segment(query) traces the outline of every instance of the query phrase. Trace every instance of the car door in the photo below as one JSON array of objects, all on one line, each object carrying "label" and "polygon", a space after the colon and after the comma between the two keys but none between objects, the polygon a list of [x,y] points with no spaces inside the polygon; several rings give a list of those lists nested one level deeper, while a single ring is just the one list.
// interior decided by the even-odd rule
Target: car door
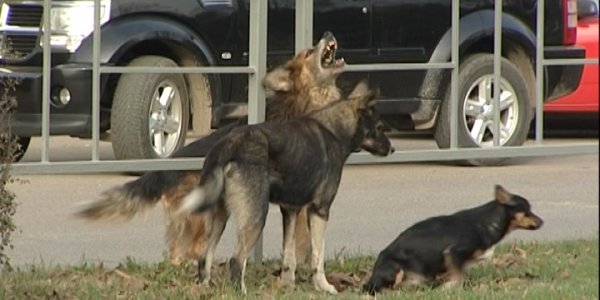
[{"label": "car door", "polygon": [[[382,63],[424,63],[428,62],[433,50],[443,35],[450,26],[451,18],[451,1],[386,0],[372,0],[372,50],[376,55],[372,56],[373,62]],[[401,71],[371,72],[372,83],[380,88],[382,98],[412,98],[417,96],[420,85],[425,75],[425,71]]]},{"label": "car door", "polygon": [[[372,37],[371,16],[371,0],[314,0],[314,22],[313,45],[321,37],[323,32],[330,31],[334,34],[338,42],[339,50],[337,55],[343,57],[348,64],[357,64],[368,63],[372,60],[371,41]],[[344,72],[337,81],[337,84],[345,94],[352,90],[356,83],[362,79],[368,79],[370,73],[362,71],[360,72]]]},{"label": "car door", "polygon": [[[347,60],[358,62],[363,57],[369,53],[371,38],[370,15],[370,0],[314,0],[313,9],[313,44],[317,42],[325,31],[330,31],[337,37],[341,52]],[[282,0],[269,0],[268,29],[268,47],[270,62],[274,63],[289,59],[294,54],[295,32],[295,13],[296,1]]]},{"label": "car door", "polygon": [[[313,44],[317,42],[325,31],[331,31],[338,40],[339,48],[338,56],[342,56],[349,63],[363,63],[368,61],[367,57],[371,54],[371,39],[370,0],[314,0],[313,9]],[[268,55],[267,67],[269,70],[294,56],[295,45],[295,14],[296,0],[269,0],[267,45]],[[250,0],[242,0],[239,17],[239,35],[245,48],[245,60],[241,63],[247,63],[248,32],[249,16],[248,11]],[[354,84],[359,77],[366,78],[366,73],[361,72],[352,74],[346,72],[338,82],[345,90]],[[233,92],[235,98],[245,100],[247,89],[239,90],[239,87],[247,86],[247,75],[236,76],[234,86],[237,91]]]}]

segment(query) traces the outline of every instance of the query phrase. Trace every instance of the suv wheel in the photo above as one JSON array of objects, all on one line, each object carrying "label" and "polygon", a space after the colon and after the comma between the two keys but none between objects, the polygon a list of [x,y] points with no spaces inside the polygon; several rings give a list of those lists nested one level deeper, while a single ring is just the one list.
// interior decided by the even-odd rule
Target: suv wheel
[{"label": "suv wheel", "polygon": [[[493,147],[494,131],[494,115],[496,109],[493,104],[494,77],[493,72],[493,54],[478,54],[467,58],[461,63],[459,73],[458,114],[458,147],[479,147],[484,148]],[[500,146],[518,146],[523,144],[527,138],[531,117],[531,111],[528,87],[524,78],[517,67],[507,59],[502,58],[501,64],[500,97],[500,127],[499,142]],[[434,132],[434,136],[437,144],[441,148],[450,148],[450,88],[448,88],[446,94]],[[478,159],[466,161],[468,165],[498,165],[505,162],[507,158],[495,158],[493,159]]]},{"label": "suv wheel", "polygon": [[[123,74],[120,78],[116,88],[111,111],[111,130],[113,150],[117,159],[164,158],[168,157],[184,145],[186,136],[190,111],[188,92],[184,76],[180,74],[156,74]],[[170,59],[158,56],[142,56],[131,61],[130,66],[146,66],[177,67],[176,63]]]}]

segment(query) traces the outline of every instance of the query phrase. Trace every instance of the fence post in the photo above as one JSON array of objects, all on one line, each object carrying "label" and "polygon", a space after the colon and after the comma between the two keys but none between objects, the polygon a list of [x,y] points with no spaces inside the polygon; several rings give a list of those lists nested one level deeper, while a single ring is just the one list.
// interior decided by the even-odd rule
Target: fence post
[{"label": "fence post", "polygon": [[312,45],[313,33],[313,0],[308,0],[304,1],[296,1],[295,8],[295,54],[307,47],[309,47]]},{"label": "fence post", "polygon": [[[262,122],[265,118],[265,94],[260,82],[266,73],[267,32],[268,6],[268,0],[258,0],[256,1],[250,1],[249,36],[249,66],[254,68],[254,72],[249,74],[248,87],[248,123],[253,124]],[[261,234],[254,247],[254,258],[256,262],[261,262],[263,254],[263,238]]]},{"label": "fence post", "polygon": [[42,46],[43,50],[42,59],[42,97],[41,101],[42,105],[41,135],[42,139],[41,158],[41,162],[45,163],[49,162],[49,140],[50,116],[49,118],[50,108],[49,98],[50,96],[50,79],[51,56],[50,35],[51,27],[50,18],[51,0],[43,0],[43,21]]},{"label": "fence post", "polygon": [[100,19],[100,0],[94,0],[94,22],[92,48],[92,157],[92,161],[99,161],[99,140],[100,124],[99,120],[100,102],[100,48],[101,42]]},{"label": "fence post", "polygon": [[535,135],[536,145],[542,145],[543,139],[543,96],[544,60],[543,54],[544,48],[544,31],[545,25],[544,16],[545,0],[538,0],[537,4],[536,19],[536,51],[535,62],[536,70],[535,74],[536,78],[536,122]]},{"label": "fence post", "polygon": [[502,0],[496,0],[494,10],[494,34],[493,67],[493,105],[494,109],[493,124],[493,130],[495,133],[493,136],[493,146],[500,146],[500,138],[501,134],[500,129],[500,100],[501,68],[501,61],[502,55],[501,51],[502,39]]},{"label": "fence post", "polygon": [[451,14],[451,58],[452,68],[451,75],[450,116],[450,149],[456,149],[458,144],[458,112],[458,88],[459,66],[459,53],[458,49],[459,41],[459,32],[460,24],[459,20],[460,16],[460,6],[459,1],[453,1],[451,5],[452,9]]}]

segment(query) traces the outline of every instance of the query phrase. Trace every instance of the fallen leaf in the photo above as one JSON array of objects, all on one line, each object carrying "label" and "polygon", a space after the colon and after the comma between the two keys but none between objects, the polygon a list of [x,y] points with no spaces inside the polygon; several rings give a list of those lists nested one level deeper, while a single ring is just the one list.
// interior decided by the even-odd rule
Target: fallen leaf
[{"label": "fallen leaf", "polygon": [[125,280],[131,289],[136,290],[142,290],[147,288],[148,286],[147,282],[141,279],[137,278],[122,271],[114,268],[113,272],[119,276],[125,279]]},{"label": "fallen leaf", "polygon": [[367,283],[371,276],[372,276],[372,272],[371,270],[367,270],[366,269],[365,274],[362,278],[359,283],[359,286],[362,286]]},{"label": "fallen leaf", "polygon": [[132,276],[120,270],[116,269],[114,269],[113,272],[123,278],[128,280],[132,278]]},{"label": "fallen leaf", "polygon": [[327,280],[335,287],[338,292],[341,292],[345,290],[349,287],[359,287],[360,279],[353,273],[334,272],[327,275]]},{"label": "fallen leaf", "polygon": [[554,253],[554,249],[551,249],[547,251],[544,253],[545,256],[549,256],[553,254]]},{"label": "fallen leaf", "polygon": [[570,272],[566,269],[564,270],[558,274],[561,279],[565,279],[569,277],[570,277],[571,273],[570,275]]},{"label": "fallen leaf", "polygon": [[519,257],[523,259],[526,259],[527,257],[527,252],[524,250],[518,247],[515,247],[515,251],[517,252]]},{"label": "fallen leaf", "polygon": [[505,280],[500,283],[502,285],[516,285],[521,284],[525,282],[526,282],[526,280],[521,278],[516,277],[512,277]]},{"label": "fallen leaf", "polygon": [[517,258],[513,254],[507,253],[508,254],[504,254],[492,259],[492,262],[495,267],[500,268],[505,268],[515,264],[517,262]]}]

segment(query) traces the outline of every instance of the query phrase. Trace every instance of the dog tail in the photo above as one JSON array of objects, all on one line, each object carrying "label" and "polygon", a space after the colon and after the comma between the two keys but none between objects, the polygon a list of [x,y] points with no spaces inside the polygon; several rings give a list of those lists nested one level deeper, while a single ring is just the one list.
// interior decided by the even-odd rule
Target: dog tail
[{"label": "dog tail", "polygon": [[99,200],[93,202],[76,214],[78,216],[86,219],[95,220],[129,220],[137,214],[145,211],[153,207],[165,194],[180,188],[185,188],[184,183],[190,179],[195,184],[200,173],[199,171],[155,171],[146,173],[135,180],[126,183],[103,192]]},{"label": "dog tail", "polygon": [[218,167],[211,170],[211,172],[204,172],[199,186],[197,186],[193,189],[184,197],[177,214],[189,214],[195,211],[204,211],[215,205],[220,199],[224,189],[224,172],[222,167]]},{"label": "dog tail", "polygon": [[224,171],[225,167],[230,161],[236,146],[235,142],[225,141],[219,143],[213,147],[207,156],[204,163],[202,175],[199,184],[193,189],[183,198],[180,206],[176,214],[179,215],[187,215],[195,211],[204,211],[214,206],[221,200],[224,189],[225,179]]},{"label": "dog tail", "polygon": [[[201,171],[191,171],[169,170],[148,172],[137,179],[111,189],[104,192],[99,200],[92,203],[76,214],[80,217],[93,220],[129,220],[139,213],[153,207],[166,194],[170,192],[179,193],[186,193],[192,190],[191,186],[195,186]],[[236,122],[220,128],[209,135],[193,142],[176,152],[172,157],[199,157],[206,156],[210,149],[235,128],[247,123],[247,118],[242,118]]]}]

